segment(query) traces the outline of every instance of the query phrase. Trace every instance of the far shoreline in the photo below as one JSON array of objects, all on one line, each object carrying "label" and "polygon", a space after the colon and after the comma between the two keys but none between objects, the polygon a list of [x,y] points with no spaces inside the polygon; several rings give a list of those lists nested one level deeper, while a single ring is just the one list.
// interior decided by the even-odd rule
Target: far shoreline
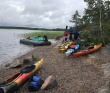
[{"label": "far shoreline", "polygon": [[65,28],[50,28],[52,29],[47,28],[43,28],[31,27],[20,27],[8,26],[0,26],[0,29],[17,29],[30,30],[37,30],[50,31],[65,31]]}]

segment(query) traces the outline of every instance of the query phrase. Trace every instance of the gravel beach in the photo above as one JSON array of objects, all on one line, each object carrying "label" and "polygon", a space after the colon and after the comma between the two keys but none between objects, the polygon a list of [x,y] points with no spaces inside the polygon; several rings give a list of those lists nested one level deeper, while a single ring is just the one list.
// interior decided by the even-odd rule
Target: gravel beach
[{"label": "gravel beach", "polygon": [[[60,41],[57,41],[57,43],[53,45],[49,46],[40,46],[34,50],[18,58],[21,61],[31,55],[35,53],[38,55],[39,59],[44,58],[44,61],[41,69],[34,74],[38,76],[38,77],[44,80],[49,76],[52,75],[55,77],[58,83],[58,86],[49,90],[40,90],[33,92],[29,92],[28,90],[28,86],[30,82],[28,81],[26,82],[14,91],[14,93],[98,93],[98,89],[105,84],[104,75],[102,74],[104,74],[102,69],[86,62],[82,61],[81,57],[75,58],[73,58],[73,56],[66,57],[65,54],[59,51],[58,44],[60,45],[61,44]],[[30,62],[30,63],[22,65],[20,68],[13,68],[1,69],[0,74],[0,80],[1,82],[11,76],[20,71],[22,68],[27,66],[28,65],[34,64],[34,62]]]}]

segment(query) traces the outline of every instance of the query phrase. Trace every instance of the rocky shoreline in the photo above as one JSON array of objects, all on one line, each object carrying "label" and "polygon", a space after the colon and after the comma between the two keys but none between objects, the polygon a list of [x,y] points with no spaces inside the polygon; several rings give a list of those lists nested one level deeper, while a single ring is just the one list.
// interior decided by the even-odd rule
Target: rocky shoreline
[{"label": "rocky shoreline", "polygon": [[[16,68],[12,68],[2,69],[0,73],[0,81],[2,81],[13,75],[18,72],[24,67],[25,67],[34,63],[34,61],[26,62],[28,63],[22,64],[23,60],[29,58],[34,54],[38,56],[39,60],[42,58],[44,58],[44,62],[41,69],[34,74],[36,75],[44,80],[49,76],[52,75],[55,77],[58,83],[58,86],[52,89],[43,91],[41,90],[33,92],[31,93],[107,93],[107,90],[106,92],[102,92],[101,87],[102,87],[106,84],[106,80],[104,75],[104,71],[101,67],[102,64],[105,64],[110,62],[109,57],[104,60],[105,56],[101,54],[102,49],[101,49],[96,52],[92,54],[87,55],[76,58],[73,58],[73,56],[66,57],[64,53],[60,52],[58,46],[61,45],[62,38],[59,40],[58,40],[56,44],[49,46],[42,46],[37,48],[22,56],[18,58],[17,59],[22,63],[21,67]],[[29,93],[28,89],[29,81],[27,81],[27,82],[18,88],[14,93]],[[99,54],[100,52],[100,56]],[[94,62],[93,60],[94,58]],[[8,68],[8,65],[7,66]]]}]

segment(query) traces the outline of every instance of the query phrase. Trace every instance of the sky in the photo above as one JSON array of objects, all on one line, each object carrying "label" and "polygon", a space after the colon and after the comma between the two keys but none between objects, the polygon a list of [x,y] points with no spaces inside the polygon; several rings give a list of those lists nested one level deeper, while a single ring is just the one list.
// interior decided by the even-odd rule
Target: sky
[{"label": "sky", "polygon": [[65,28],[67,24],[69,26],[74,26],[74,23],[69,22],[70,19],[71,21],[72,16],[75,12],[77,9],[81,17],[84,13],[84,8],[88,7],[87,6],[87,4],[83,1],[85,0],[0,0],[0,26],[15,26],[30,27],[47,28]]}]

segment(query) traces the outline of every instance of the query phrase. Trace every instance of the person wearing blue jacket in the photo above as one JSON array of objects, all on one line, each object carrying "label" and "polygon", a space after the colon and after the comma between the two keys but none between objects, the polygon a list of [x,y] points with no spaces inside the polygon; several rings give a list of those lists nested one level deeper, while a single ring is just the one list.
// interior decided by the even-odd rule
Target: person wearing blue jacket
[{"label": "person wearing blue jacket", "polygon": [[81,35],[79,33],[75,28],[74,37],[75,42],[77,42],[78,37]]}]

